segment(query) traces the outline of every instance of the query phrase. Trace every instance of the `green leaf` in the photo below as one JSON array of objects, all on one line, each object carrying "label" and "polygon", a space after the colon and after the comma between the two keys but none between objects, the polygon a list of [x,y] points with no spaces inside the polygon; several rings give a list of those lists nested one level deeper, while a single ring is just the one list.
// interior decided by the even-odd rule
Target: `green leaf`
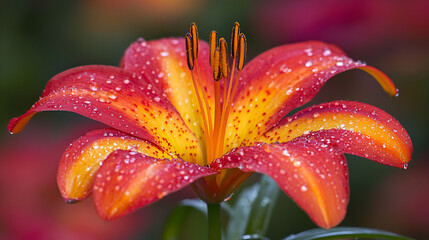
[{"label": "green leaf", "polygon": [[196,210],[207,216],[207,211],[206,204],[202,200],[192,199],[185,199],[180,202],[179,206],[174,209],[170,215],[166,223],[162,236],[162,240],[175,240],[179,239],[180,234],[183,229],[184,224],[186,219],[192,210]]},{"label": "green leaf", "polygon": [[247,234],[256,234],[260,236],[264,236],[267,229],[272,212],[274,208],[277,197],[280,191],[278,186],[276,182],[266,175],[263,175],[260,182],[260,189],[256,198],[253,203],[246,231]]},{"label": "green leaf", "polygon": [[279,189],[276,183],[269,177],[264,175],[259,183],[245,189],[239,194],[233,207],[225,208],[226,204],[223,205],[225,209],[230,214],[230,220],[227,227],[226,235],[226,239],[231,240],[241,239],[244,237],[248,237],[243,239],[264,239],[263,237],[266,231],[271,215],[276,200],[279,192]]},{"label": "green leaf", "polygon": [[382,230],[366,228],[356,227],[338,227],[327,230],[320,228],[308,230],[300,233],[291,235],[282,240],[305,240],[328,239],[335,239],[354,238],[352,239],[361,238],[369,238],[384,239],[407,240],[412,240],[413,238],[397,234]]},{"label": "green leaf", "polygon": [[251,208],[253,202],[256,197],[259,190],[259,184],[256,184],[243,190],[237,197],[236,201],[233,207],[226,204],[222,205],[225,210],[229,213],[230,219],[227,226],[226,235],[226,240],[233,240],[240,239],[242,235],[244,235],[247,226],[248,218],[250,214]]}]

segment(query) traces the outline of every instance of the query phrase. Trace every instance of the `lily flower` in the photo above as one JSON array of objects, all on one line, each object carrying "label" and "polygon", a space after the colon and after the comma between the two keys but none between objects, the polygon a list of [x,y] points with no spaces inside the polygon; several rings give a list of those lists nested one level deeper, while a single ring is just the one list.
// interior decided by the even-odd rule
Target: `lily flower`
[{"label": "lily flower", "polygon": [[71,111],[101,122],[111,127],[92,131],[71,143],[61,158],[57,178],[62,196],[69,202],[81,201],[92,193],[98,213],[103,219],[114,219],[134,211],[190,184],[198,196],[208,203],[219,203],[227,199],[242,182],[254,172],[266,174],[272,177],[278,184],[310,217],[319,226],[329,228],[339,224],[345,215],[349,198],[348,171],[344,153],[362,156],[380,163],[406,169],[412,153],[412,144],[406,131],[395,119],[380,109],[360,102],[336,101],[311,107],[285,118],[290,111],[310,101],[331,76],[352,69],[361,69],[372,75],[391,96],[397,95],[397,88],[384,73],[359,61],[353,61],[335,46],[317,41],[304,42],[276,47],[263,53],[245,65],[247,42],[237,23],[233,27],[230,51],[224,38],[217,39],[216,31],[211,32],[209,44],[199,40],[197,28],[194,23],[185,38],[171,38],[149,41],[140,39],[127,49],[119,67],[93,65],[77,67],[58,74],[49,81],[40,99],[23,115],[11,120],[8,127],[11,133],[19,132],[35,113],[43,111]]}]

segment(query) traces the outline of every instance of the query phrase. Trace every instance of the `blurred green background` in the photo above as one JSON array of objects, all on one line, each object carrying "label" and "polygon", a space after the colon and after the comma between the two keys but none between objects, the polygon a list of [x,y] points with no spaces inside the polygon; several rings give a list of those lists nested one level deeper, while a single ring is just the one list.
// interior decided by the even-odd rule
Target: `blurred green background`
[{"label": "blurred green background", "polygon": [[[183,36],[188,30],[190,23],[194,21],[199,25],[200,38],[207,40],[211,30],[215,29],[228,40],[233,23],[238,20],[248,40],[248,60],[263,51],[278,45],[308,40],[321,40],[338,45],[352,58],[362,60],[380,69],[390,76],[400,91],[400,96],[393,99],[383,92],[376,82],[363,72],[351,71],[336,76],[325,85],[315,99],[305,106],[338,99],[363,101],[383,109],[399,120],[409,133],[414,145],[413,159],[407,171],[377,164],[362,158],[349,156],[351,196],[347,216],[341,225],[372,227],[410,235],[420,239],[429,238],[429,143],[428,111],[429,107],[429,0],[365,0],[361,1],[335,0],[320,1],[312,0],[295,1],[255,0],[218,1],[200,0],[86,0],[64,1],[42,0],[3,0],[0,4],[0,124],[1,128],[0,143],[0,239],[159,239],[168,214],[179,199],[194,196],[189,189],[174,194],[152,205],[114,222],[105,223],[97,217],[91,199],[75,205],[66,205],[61,198],[55,182],[56,166],[62,152],[71,141],[97,125],[93,122],[71,113],[43,113],[34,118],[21,134],[10,136],[6,126],[10,119],[24,113],[38,98],[48,80],[57,73],[73,67],[90,64],[117,65],[128,45],[140,36],[148,40],[172,36]],[[315,226],[303,212],[282,193],[276,206],[267,235],[274,240]],[[196,214],[186,221],[184,240],[201,233],[205,236],[206,224],[201,215]]]}]

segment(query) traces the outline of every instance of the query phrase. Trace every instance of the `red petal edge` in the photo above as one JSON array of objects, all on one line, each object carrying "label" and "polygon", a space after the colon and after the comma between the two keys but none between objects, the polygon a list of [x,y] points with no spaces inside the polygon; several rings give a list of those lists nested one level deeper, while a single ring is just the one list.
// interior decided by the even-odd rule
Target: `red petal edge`
[{"label": "red petal edge", "polygon": [[147,81],[132,73],[116,67],[97,65],[90,65],[70,69],[54,76],[48,83],[40,99],[22,116],[12,119],[8,125],[9,131],[15,133],[20,131],[34,114],[41,111],[71,111],[101,122],[111,127],[135,136],[155,143],[167,151],[173,152],[181,158],[191,162],[202,162],[201,150],[197,139],[187,126],[177,111],[166,96],[151,86]]},{"label": "red petal edge", "polygon": [[207,168],[178,159],[169,160],[150,157],[131,151],[117,150],[107,157],[95,178],[94,182],[93,193],[94,199],[98,213],[101,217],[107,220],[111,220],[127,214],[139,208],[147,205],[171,193],[179,190],[201,177],[217,174],[217,172]]},{"label": "red petal edge", "polygon": [[257,172],[266,174],[273,178],[278,184],[280,188],[288,194],[310,217],[319,226],[325,228],[330,228],[340,223],[345,215],[349,196],[347,164],[344,155],[333,148],[314,141],[301,140],[278,144],[256,144],[253,146],[239,148],[225,155],[216,161],[211,165],[213,169],[234,168],[238,168],[245,172]]},{"label": "red petal edge", "polygon": [[166,158],[171,157],[157,146],[149,142],[142,139],[136,138],[122,132],[112,129],[98,129],[89,132],[71,143],[62,156],[58,167],[57,180],[58,186],[63,197],[67,202],[75,202],[83,199],[89,196],[92,192],[93,180],[102,163],[110,153],[118,149],[131,150],[154,157],[161,158]]},{"label": "red petal edge", "polygon": [[273,126],[292,110],[303,105],[311,100],[319,91],[324,84],[332,77],[342,72],[353,69],[361,69],[372,75],[390,95],[395,96],[398,92],[392,81],[383,73],[375,68],[367,66],[363,62],[354,61],[336,46],[316,41],[304,42],[279,46],[269,50],[257,56],[245,66],[241,74],[228,123],[227,135],[232,134],[226,143],[231,148],[253,144],[257,138]]},{"label": "red petal edge", "polygon": [[401,168],[406,168],[411,158],[413,148],[411,140],[406,131],[397,120],[379,108],[364,103],[351,101],[335,101],[331,102],[309,107],[297,113],[293,116],[285,118],[279,122],[279,124],[266,133],[258,140],[269,143],[274,142],[286,142],[296,137],[312,139],[328,144],[335,144],[342,152],[359,156],[384,164]]}]

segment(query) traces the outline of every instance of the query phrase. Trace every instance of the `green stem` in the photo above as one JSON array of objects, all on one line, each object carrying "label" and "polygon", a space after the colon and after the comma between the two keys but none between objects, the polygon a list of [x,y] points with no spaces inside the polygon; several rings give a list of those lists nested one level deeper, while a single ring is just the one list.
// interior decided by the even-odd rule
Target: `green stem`
[{"label": "green stem", "polygon": [[207,204],[208,214],[208,230],[209,228],[208,235],[209,233],[208,239],[211,240],[221,240],[221,228],[220,209],[220,204]]}]

